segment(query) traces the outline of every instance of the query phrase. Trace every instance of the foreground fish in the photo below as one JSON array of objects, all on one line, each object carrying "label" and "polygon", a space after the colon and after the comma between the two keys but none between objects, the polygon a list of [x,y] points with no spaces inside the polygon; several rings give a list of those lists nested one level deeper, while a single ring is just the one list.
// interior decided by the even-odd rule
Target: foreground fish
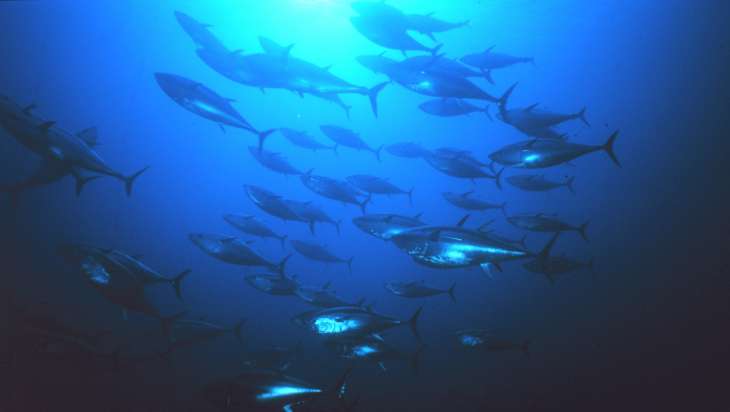
[{"label": "foreground fish", "polygon": [[455,206],[467,210],[482,211],[490,209],[501,209],[504,214],[505,212],[506,201],[500,204],[492,203],[472,197],[473,191],[469,191],[459,194],[451,192],[446,192],[442,193],[443,198]]},{"label": "foreground fish", "polygon": [[482,329],[468,329],[457,332],[457,338],[460,345],[469,348],[482,349],[491,352],[513,351],[514,350],[522,352],[527,357],[529,357],[529,344],[532,343],[528,340],[521,343],[496,338],[486,330]]},{"label": "foreground fish", "polygon": [[285,205],[297,215],[300,221],[308,222],[311,234],[315,234],[315,223],[327,223],[335,226],[338,235],[340,234],[341,224],[340,220],[336,221],[329,216],[324,210],[309,201],[305,202],[290,200],[284,200]]},{"label": "foreground fish", "polygon": [[297,213],[290,208],[286,201],[282,197],[271,192],[261,187],[253,185],[244,185],[247,195],[252,202],[263,211],[271,215],[279,218],[285,221],[297,221],[308,222],[307,220],[303,220]]},{"label": "foreground fish", "polygon": [[178,104],[187,110],[216,123],[242,129],[257,135],[259,139],[259,149],[263,146],[264,140],[277,129],[260,131],[255,128],[234,109],[231,104],[233,100],[222,97],[212,90],[200,83],[177,75],[165,73],[155,73],[156,81],[165,94]]},{"label": "foreground fish", "polygon": [[605,151],[617,166],[621,166],[614,152],[613,145],[619,132],[615,131],[603,145],[586,145],[555,140],[544,140],[544,139],[521,142],[509,145],[489,155],[490,159],[504,166],[532,169],[537,168],[544,168],[563,164],[581,156],[598,151]]},{"label": "foreground fish", "polygon": [[212,234],[196,233],[191,233],[188,238],[205,253],[221,261],[232,264],[244,266],[256,266],[265,267],[277,271],[282,271],[285,264],[289,257],[287,256],[278,263],[273,263],[268,261],[256,253],[248,247],[249,242],[243,240],[235,237]]},{"label": "foreground fish", "polygon": [[536,232],[544,232],[559,233],[565,231],[575,231],[586,241],[588,241],[586,230],[589,222],[588,221],[578,226],[574,226],[564,222],[556,218],[547,216],[542,213],[539,213],[534,215],[524,214],[507,217],[507,221],[513,225],[521,229]]},{"label": "foreground fish", "polygon": [[408,28],[427,36],[432,40],[435,41],[434,33],[439,33],[463,27],[469,24],[469,19],[461,22],[453,23],[438,19],[432,16],[433,13],[429,13],[424,15],[418,14],[406,14],[406,19]]},{"label": "foreground fish", "polygon": [[352,261],[354,257],[350,257],[349,259],[342,259],[332,254],[321,245],[297,240],[291,240],[291,244],[295,251],[296,251],[303,256],[312,260],[330,263],[343,263],[347,264],[349,272],[352,273]]},{"label": "foreground fish", "polygon": [[353,218],[353,224],[366,233],[384,240],[388,240],[407,229],[423,226],[427,225],[420,220],[421,214],[411,217],[394,214],[370,214],[359,217]]},{"label": "foreground fish", "polygon": [[372,152],[379,161],[380,159],[380,153],[383,147],[382,145],[377,149],[372,148],[360,138],[359,134],[349,129],[333,125],[321,125],[320,130],[330,139],[337,145],[353,148],[359,151],[362,150]]},{"label": "foreground fish", "polygon": [[307,188],[324,197],[347,204],[351,204],[359,206],[364,215],[366,212],[366,207],[370,200],[370,194],[362,201],[357,197],[362,195],[359,191],[346,182],[319,175],[313,175],[311,170],[300,176],[301,181]]},{"label": "foreground fish", "polygon": [[293,144],[303,148],[316,151],[319,150],[330,150],[337,151],[337,144],[330,146],[325,145],[319,142],[313,137],[308,134],[308,133],[287,128],[280,128],[279,131],[283,136]]},{"label": "foreground fish", "polygon": [[447,294],[454,304],[456,301],[454,293],[455,283],[448,289],[444,290],[435,288],[428,286],[422,281],[411,281],[409,282],[387,282],[385,285],[385,289],[398,296],[409,298],[420,298],[434,296],[443,294]]},{"label": "foreground fish", "polygon": [[425,345],[421,345],[416,351],[411,354],[403,353],[390,344],[372,337],[365,338],[345,339],[334,339],[325,341],[325,345],[339,357],[348,360],[376,363],[383,371],[387,370],[385,362],[396,361],[404,361],[409,362],[411,368],[414,373],[418,373],[420,364],[420,355],[425,348]]},{"label": "foreground fish", "polygon": [[340,307],[305,313],[295,317],[294,321],[304,326],[317,335],[332,338],[354,338],[372,336],[378,337],[380,332],[394,327],[406,325],[410,327],[412,334],[418,338],[417,324],[422,308],[420,308],[412,315],[410,319],[405,321],[381,315],[360,307]]},{"label": "foreground fish", "polygon": [[254,288],[262,292],[272,295],[284,296],[295,295],[297,291],[301,286],[295,278],[286,276],[283,270],[276,274],[262,274],[248,275],[244,277],[245,281]]},{"label": "foreground fish", "polygon": [[[0,95],[0,125],[21,144],[41,157],[43,163],[32,179],[24,184],[31,186],[53,182],[68,174],[72,175],[76,180],[76,193],[79,194],[83,185],[91,179],[83,177],[81,173],[85,171],[113,177],[122,181],[125,185],[126,194],[130,197],[134,182],[148,167],[142,169],[131,175],[126,176],[111,168],[93,149],[96,144],[96,131],[93,127],[74,134],[55,126],[56,122],[42,119],[32,114],[35,105],[22,107],[5,96]],[[7,188],[4,191],[16,192],[24,187],[20,186]]]},{"label": "foreground fish", "polygon": [[420,144],[412,142],[404,142],[402,143],[398,143],[392,144],[386,147],[386,151],[393,155],[398,157],[409,158],[419,158],[423,157],[429,153],[429,151],[421,146]]},{"label": "foreground fish", "polygon": [[525,174],[521,175],[514,175],[506,178],[507,182],[513,186],[525,191],[547,191],[562,187],[566,187],[571,193],[576,194],[573,185],[575,176],[567,177],[564,182],[558,182],[547,179],[544,175]]},{"label": "foreground fish", "polygon": [[250,235],[265,238],[271,238],[278,239],[281,243],[282,248],[284,248],[287,235],[279,235],[274,232],[267,226],[253,215],[245,215],[227,214],[223,216],[225,221],[237,229]]},{"label": "foreground fish", "polygon": [[222,410],[251,411],[265,410],[270,411],[295,411],[314,405],[318,402],[330,399],[341,401],[345,393],[346,379],[351,370],[346,371],[330,389],[323,388],[286,375],[279,371],[263,370],[256,369],[244,372],[232,378],[223,379],[207,384],[203,390],[203,396],[212,404]]},{"label": "foreground fish", "polygon": [[419,105],[419,108],[423,111],[429,114],[442,117],[451,117],[465,115],[477,112],[483,113],[491,119],[488,109],[488,106],[482,107],[478,107],[466,101],[455,98],[443,98],[441,99],[435,99],[427,101]]},{"label": "foreground fish", "polygon": [[369,175],[352,175],[346,178],[347,182],[367,193],[373,194],[394,195],[404,194],[408,196],[409,202],[412,206],[412,197],[413,187],[408,191],[399,188],[391,183],[386,179],[381,178]]}]

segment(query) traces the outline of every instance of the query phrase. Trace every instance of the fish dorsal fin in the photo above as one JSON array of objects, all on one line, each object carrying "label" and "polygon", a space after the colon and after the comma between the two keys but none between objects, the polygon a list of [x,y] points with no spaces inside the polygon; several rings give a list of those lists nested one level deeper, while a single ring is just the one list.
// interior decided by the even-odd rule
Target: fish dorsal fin
[{"label": "fish dorsal fin", "polygon": [[524,109],[525,111],[530,112],[534,109],[539,105],[539,103],[535,103],[529,106]]},{"label": "fish dorsal fin", "polygon": [[98,143],[98,133],[96,127],[90,127],[79,132],[75,135],[86,143],[90,147],[95,147]]},{"label": "fish dorsal fin", "polygon": [[468,191],[463,193],[462,192],[461,197],[466,198],[470,196],[473,192],[474,191]]},{"label": "fish dorsal fin", "polygon": [[461,218],[457,224],[457,227],[463,227],[465,223],[468,219],[470,216],[470,214],[466,214],[465,216]]},{"label": "fish dorsal fin", "polygon": [[56,122],[54,121],[47,121],[45,122],[44,122],[39,125],[39,129],[41,129],[41,131],[46,132],[52,127],[54,126]]},{"label": "fish dorsal fin", "polygon": [[32,110],[36,108],[36,105],[33,103],[27,106],[22,109],[22,112],[27,115],[30,115]]}]

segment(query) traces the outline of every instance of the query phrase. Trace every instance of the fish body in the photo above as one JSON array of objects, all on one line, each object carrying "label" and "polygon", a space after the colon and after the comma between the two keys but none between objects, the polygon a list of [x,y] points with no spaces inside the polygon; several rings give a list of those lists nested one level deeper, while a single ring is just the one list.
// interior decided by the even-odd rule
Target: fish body
[{"label": "fish body", "polygon": [[394,236],[408,229],[427,225],[420,220],[420,215],[413,217],[404,216],[395,214],[369,214],[359,217],[353,218],[353,224],[364,232],[378,238],[388,241]]}]

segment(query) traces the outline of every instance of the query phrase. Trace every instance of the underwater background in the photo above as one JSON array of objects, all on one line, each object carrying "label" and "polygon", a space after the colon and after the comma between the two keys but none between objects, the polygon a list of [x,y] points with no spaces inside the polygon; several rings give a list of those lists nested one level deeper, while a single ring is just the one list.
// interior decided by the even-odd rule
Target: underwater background
[{"label": "underwater background", "polygon": [[[351,275],[345,265],[311,262],[273,239],[257,239],[251,247],[274,263],[293,252],[286,271],[310,286],[331,282],[339,297],[352,302],[364,297],[378,311],[405,320],[422,305],[418,328],[425,347],[417,375],[403,362],[389,362],[386,372],[371,364],[357,365],[346,387],[359,398],[356,410],[379,411],[610,409],[672,408],[714,409],[721,398],[721,365],[727,361],[728,277],[728,100],[728,4],[721,2],[639,1],[394,1],[386,3],[412,13],[430,13],[450,21],[471,20],[468,26],[436,35],[446,56],[457,57],[493,46],[502,51],[534,57],[535,65],[523,64],[493,72],[494,86],[480,79],[474,81],[495,97],[519,81],[510,101],[517,106],[537,103],[560,112],[586,108],[591,127],[572,121],[561,128],[575,143],[602,144],[615,129],[621,130],[615,146],[620,168],[601,152],[544,171],[558,180],[575,175],[575,196],[563,188],[543,193],[522,192],[507,184],[500,191],[491,180],[470,181],[440,174],[422,160],[398,158],[384,151],[380,162],[370,153],[341,148],[337,152],[297,149],[276,132],[266,140],[265,149],[282,153],[297,168],[340,179],[353,174],[381,175],[402,188],[414,188],[412,206],[405,196],[374,196],[368,213],[422,214],[425,223],[453,225],[466,214],[443,200],[441,193],[473,191],[489,201],[506,202],[506,214],[551,212],[572,223],[589,222],[587,243],[574,233],[561,234],[554,251],[584,260],[594,259],[594,275],[584,269],[558,278],[554,284],[512,262],[487,277],[479,268],[439,270],[418,265],[392,245],[369,236],[351,224],[361,210],[315,195],[294,176],[282,176],[261,166],[249,153],[257,138],[239,129],[225,128],[180,109],[161,91],[152,74],[164,71],[195,79],[228,98],[245,118],[261,129],[285,127],[306,131],[327,143],[318,126],[327,123],[354,129],[372,147],[413,140],[430,149],[445,146],[470,150],[479,159],[510,143],[526,140],[519,131],[479,113],[453,118],[432,117],[417,108],[426,98],[391,83],[379,94],[377,119],[363,96],[343,96],[352,107],[350,119],[334,103],[282,90],[261,91],[229,81],[197,58],[194,44],[174,18],[177,9],[204,23],[229,49],[260,52],[259,35],[293,47],[290,54],[324,67],[355,84],[371,86],[388,79],[359,65],[355,57],[385,51],[358,33],[348,20],[355,14],[348,1],[133,1],[83,1],[0,2],[0,92],[74,132],[94,125],[99,131],[99,154],[117,170],[128,172],[150,165],[127,198],[118,181],[107,177],[90,183],[77,199],[71,178],[22,193],[16,206],[1,198],[2,285],[15,300],[55,315],[83,330],[110,330],[107,347],[123,347],[124,354],[142,356],[165,349],[157,320],[131,312],[127,320],[56,254],[59,243],[84,243],[124,250],[168,276],[189,268],[181,304],[165,285],[152,285],[149,292],[164,313],[186,312],[229,326],[246,317],[242,346],[230,334],[173,354],[171,365],[154,359],[115,371],[103,364],[33,360],[3,367],[8,411],[73,410],[215,410],[195,395],[210,380],[237,373],[257,350],[272,345],[292,347],[302,341],[302,354],[285,372],[314,383],[331,384],[350,363],[333,356],[321,343],[289,320],[312,307],[296,298],[265,295],[244,283],[243,274],[263,272],[220,262],[200,251],[187,237],[196,231],[246,237],[222,219],[226,213],[255,214],[279,234],[323,244],[336,255],[353,259]],[[343,224],[339,235],[331,225],[318,225],[314,237],[305,223],[283,222],[260,211],[245,194],[245,184],[254,184],[291,199],[314,202]],[[483,328],[509,339],[531,341],[529,359],[519,352],[483,353],[460,350],[454,333],[467,328]],[[7,185],[31,174],[39,159],[4,132],[0,133],[0,182]],[[446,295],[411,301],[387,292],[384,282],[418,280],[445,289],[455,282],[455,304]],[[517,239],[523,233],[507,223],[499,210],[472,213],[466,225],[475,227],[493,218],[499,231]],[[410,353],[420,345],[405,327],[385,332],[386,340]],[[532,232],[526,237],[529,250],[540,250],[551,236]],[[385,56],[401,60],[400,51],[388,50]]]}]

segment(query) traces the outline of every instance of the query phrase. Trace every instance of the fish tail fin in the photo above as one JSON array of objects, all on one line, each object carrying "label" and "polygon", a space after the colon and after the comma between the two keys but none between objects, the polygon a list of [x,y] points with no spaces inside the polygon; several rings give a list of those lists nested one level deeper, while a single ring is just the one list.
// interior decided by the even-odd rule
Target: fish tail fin
[{"label": "fish tail fin", "polygon": [[507,202],[504,202],[499,205],[500,207],[500,209],[505,217],[509,216],[508,215],[506,211],[506,208]]},{"label": "fish tail fin", "polygon": [[[85,185],[91,181],[98,179],[98,178],[103,177],[98,175],[85,177],[77,176],[74,175],[75,181],[75,193],[77,197],[80,196],[81,193]],[[131,187],[129,190],[131,191]]]},{"label": "fish tail fin", "polygon": [[586,232],[587,227],[589,223],[589,221],[586,221],[586,222],[580,225],[577,230],[580,235],[584,240],[584,241],[588,242],[588,240]]},{"label": "fish tail fin", "polygon": [[[133,174],[129,176],[123,177],[123,179],[125,183],[125,189],[127,196],[131,196],[132,192],[133,185],[136,179],[147,170],[149,169],[149,166],[146,166]],[[80,192],[80,189],[77,190]]]},{"label": "fish tail fin", "polygon": [[491,69],[486,69],[488,70],[482,70],[482,74],[483,78],[487,80],[490,84],[494,85],[495,83],[491,75]]},{"label": "fish tail fin", "polygon": [[242,335],[242,329],[245,324],[246,324],[247,320],[246,318],[242,318],[239,322],[235,324],[231,330],[238,341],[243,346],[244,342]]},{"label": "fish tail fin", "polygon": [[585,116],[586,111],[586,107],[583,107],[576,115],[585,125],[590,127],[591,126],[586,117]]},{"label": "fish tail fin", "polygon": [[361,203],[359,205],[364,216],[366,213],[366,208],[367,204],[371,201],[372,197],[372,195],[373,194],[369,193],[368,194],[364,201]]},{"label": "fish tail fin", "polygon": [[505,166],[504,168],[503,168],[495,174],[495,183],[498,188],[498,189],[502,190],[503,186],[502,185],[501,178],[502,174],[506,168]]},{"label": "fish tail fin", "polygon": [[415,186],[408,191],[407,192],[408,199],[409,201],[409,205],[412,206],[413,206],[413,200],[412,195],[415,188]]},{"label": "fish tail fin", "polygon": [[440,50],[443,46],[443,44],[441,43],[439,44],[438,44],[434,47],[430,49],[429,50],[432,55],[437,55]]},{"label": "fish tail fin", "polygon": [[575,189],[573,185],[575,178],[575,176],[570,176],[572,177],[568,177],[565,184],[571,193],[575,195]]},{"label": "fish tail fin", "polygon": [[617,166],[622,167],[618,159],[615,154],[614,149],[614,143],[619,133],[619,130],[617,130],[611,134],[602,148],[608,154],[611,159]]},{"label": "fish tail fin", "polygon": [[182,301],[183,300],[182,293],[182,281],[191,273],[191,269],[186,269],[171,279],[171,283],[174,288],[177,298]]},{"label": "fish tail fin", "polygon": [[422,353],[427,347],[427,345],[423,344],[422,343],[412,355],[410,360],[412,372],[416,375],[419,373],[420,369],[420,358]]},{"label": "fish tail fin", "polygon": [[495,121],[494,120],[489,110],[489,106],[490,107],[487,103],[482,110],[485,115],[489,120],[491,122]]},{"label": "fish tail fin", "polygon": [[351,115],[350,117],[352,106],[350,105],[343,104],[342,107],[346,114],[347,119],[350,120],[351,120]]},{"label": "fish tail fin", "polygon": [[420,341],[420,335],[417,328],[417,322],[422,311],[422,307],[419,307],[411,317],[408,321],[408,324],[410,328],[413,335]]},{"label": "fish tail fin", "polygon": [[538,265],[540,269],[541,273],[548,275],[548,279],[552,280],[549,274],[548,260],[550,255],[551,250],[560,234],[560,232],[556,232],[553,236],[538,254],[536,258]]},{"label": "fish tail fin", "polygon": [[375,155],[379,163],[381,160],[381,155],[380,157],[383,147],[384,149],[385,145],[381,145],[381,146],[377,148],[374,152]]},{"label": "fish tail fin", "polygon": [[349,273],[352,274],[352,262],[354,258],[354,256],[347,259],[346,264],[347,264]]},{"label": "fish tail fin", "polygon": [[522,343],[521,348],[521,350],[525,357],[529,359],[530,357],[530,352],[529,347],[531,343],[531,340],[526,340]]},{"label": "fish tail fin", "polygon": [[522,238],[521,238],[517,243],[525,249],[527,249],[526,241],[527,237],[527,234],[523,234]]},{"label": "fish tail fin", "polygon": [[336,155],[340,154],[338,152],[338,145],[336,144],[331,147],[331,148]]},{"label": "fish tail fin", "polygon": [[371,88],[367,92],[368,97],[370,101],[371,109],[376,118],[378,116],[378,109],[377,98],[379,93],[387,86],[389,82],[382,82]]},{"label": "fish tail fin", "polygon": [[255,132],[258,136],[259,142],[258,140],[258,145],[259,153],[263,148],[264,143],[268,136],[277,131],[279,129],[269,129],[259,132]]},{"label": "fish tail fin", "polygon": [[456,303],[456,299],[455,297],[454,290],[456,285],[455,281],[447,291],[449,297],[453,303]]},{"label": "fish tail fin", "polygon": [[167,317],[161,317],[159,318],[161,325],[161,329],[164,336],[169,340],[171,337],[171,327],[173,326],[174,322],[185,316],[187,313],[187,311],[182,311]]},{"label": "fish tail fin", "polygon": [[282,249],[284,249],[285,251],[286,241],[288,237],[287,235],[283,235],[279,238],[281,245]]},{"label": "fish tail fin", "polygon": [[514,90],[518,84],[518,82],[516,82],[506,90],[504,94],[499,98],[497,102],[500,108],[502,109],[506,107],[509,98]]},{"label": "fish tail fin", "polygon": [[438,41],[437,40],[433,34],[432,32],[423,33],[425,34],[425,35],[434,42]]},{"label": "fish tail fin", "polygon": [[287,262],[291,257],[292,255],[290,254],[286,256],[276,265],[277,273],[278,273],[283,276],[285,275],[285,269]]},{"label": "fish tail fin", "polygon": [[349,366],[340,376],[335,383],[326,391],[335,396],[335,397],[339,399],[344,399],[346,391],[347,385],[346,383],[347,379],[351,373],[353,368]]},{"label": "fish tail fin", "polygon": [[337,221],[333,224],[335,225],[337,234],[340,235],[341,233],[341,225],[342,221],[341,219]]},{"label": "fish tail fin", "polygon": [[312,219],[309,223],[310,234],[315,235],[315,221],[313,220]]}]

